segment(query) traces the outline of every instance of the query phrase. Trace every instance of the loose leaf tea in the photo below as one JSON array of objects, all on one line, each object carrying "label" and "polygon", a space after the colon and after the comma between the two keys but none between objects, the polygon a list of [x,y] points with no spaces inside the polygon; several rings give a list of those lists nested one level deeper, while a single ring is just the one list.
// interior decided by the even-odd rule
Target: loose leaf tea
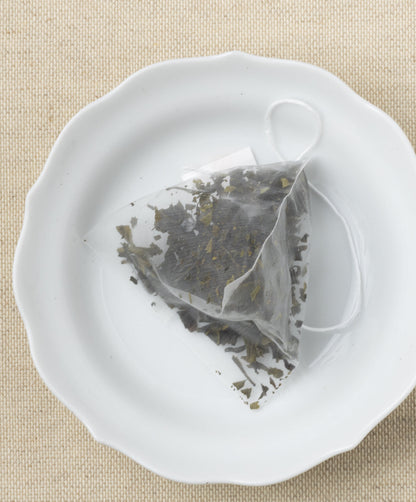
[{"label": "loose leaf tea", "polygon": [[310,227],[308,186],[302,163],[286,162],[272,165],[236,168],[203,176],[163,190],[157,194],[139,200],[119,214],[120,220],[116,228],[120,238],[118,255],[123,264],[130,264],[135,273],[129,279],[135,284],[142,284],[149,293],[159,296],[176,311],[185,328],[196,336],[205,336],[227,354],[230,368],[216,371],[233,379],[228,383],[252,409],[257,409],[275,392],[295,367],[298,359],[298,343],[304,316],[308,280],[307,265]]}]

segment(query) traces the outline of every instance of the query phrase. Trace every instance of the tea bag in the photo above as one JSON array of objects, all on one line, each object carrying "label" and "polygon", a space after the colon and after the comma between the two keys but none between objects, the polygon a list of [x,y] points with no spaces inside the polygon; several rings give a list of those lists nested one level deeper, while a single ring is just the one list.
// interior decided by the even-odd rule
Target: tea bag
[{"label": "tea bag", "polygon": [[200,355],[252,409],[257,409],[273,395],[297,364],[299,339],[304,316],[308,279],[308,247],[310,230],[308,185],[304,170],[304,161],[230,168],[212,171],[202,169],[187,180],[135,201],[113,214],[89,233],[87,241],[101,253],[111,258],[118,255],[120,265],[126,268],[126,281],[130,278],[153,295],[157,295],[175,310],[191,338],[202,337],[209,341],[209,345],[196,343]]}]

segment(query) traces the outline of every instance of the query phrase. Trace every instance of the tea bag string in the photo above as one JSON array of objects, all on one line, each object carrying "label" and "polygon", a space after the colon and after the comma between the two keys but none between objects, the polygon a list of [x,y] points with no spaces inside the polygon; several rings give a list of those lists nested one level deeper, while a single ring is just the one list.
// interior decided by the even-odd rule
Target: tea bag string
[{"label": "tea bag string", "polygon": [[353,232],[347,220],[331,200],[325,195],[314,185],[308,180],[309,188],[318,195],[332,210],[343,224],[351,252],[353,269],[353,275],[355,276],[354,287],[352,294],[352,304],[348,313],[341,321],[332,325],[324,327],[316,327],[303,324],[303,329],[310,332],[317,333],[332,334],[348,328],[357,317],[361,310],[363,299],[363,284],[361,262],[359,252],[353,234]]},{"label": "tea bag string", "polygon": [[[347,220],[330,199],[325,195],[312,183],[308,179],[308,184],[311,190],[323,200],[328,205],[341,221],[345,229],[353,260],[353,266],[356,278],[352,304],[349,313],[339,322],[329,326],[323,327],[316,327],[303,324],[303,329],[308,332],[327,334],[335,333],[345,329],[352,324],[361,310],[363,298],[362,285],[363,284],[361,262],[359,254],[354,238],[352,230]],[[310,112],[314,117],[316,121],[316,127],[314,136],[310,142],[295,160],[298,161],[306,161],[320,140],[322,135],[322,120],[320,115],[315,108],[301,100],[295,99],[282,99],[271,104],[266,113],[266,133],[273,148],[280,159],[287,162],[287,160],[280,150],[276,142],[271,120],[273,112],[280,106],[291,104],[302,107]]]},{"label": "tea bag string", "polygon": [[[315,108],[302,100],[288,98],[273,102],[268,109],[265,116],[266,128],[266,134],[268,137],[269,141],[279,158],[285,161],[291,160],[298,161],[302,159],[306,159],[308,156],[316,146],[320,140],[322,135],[322,120],[320,115]],[[315,119],[316,125],[313,137],[310,142],[295,159],[287,159],[282,153],[276,141],[275,135],[273,131],[272,119],[272,115],[277,109],[287,105],[294,105],[305,109],[310,112]]]}]

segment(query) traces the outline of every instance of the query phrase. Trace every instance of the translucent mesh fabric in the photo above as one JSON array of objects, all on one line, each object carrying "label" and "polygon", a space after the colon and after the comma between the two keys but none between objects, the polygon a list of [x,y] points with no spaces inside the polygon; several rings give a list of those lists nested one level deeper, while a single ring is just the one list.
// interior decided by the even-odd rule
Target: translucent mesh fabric
[{"label": "translucent mesh fabric", "polygon": [[[113,260],[116,253],[121,264],[130,266],[126,278],[130,274],[152,294],[157,294],[171,307],[176,309],[185,327],[197,336],[207,336],[229,355],[215,368],[252,408],[257,408],[273,394],[297,364],[299,339],[303,321],[308,279],[308,247],[310,230],[308,186],[302,162],[282,162],[261,166],[238,167],[213,173],[207,173],[140,199],[121,209],[96,227],[87,240],[101,252]],[[118,246],[105,244],[113,241],[114,235],[118,236]]]}]

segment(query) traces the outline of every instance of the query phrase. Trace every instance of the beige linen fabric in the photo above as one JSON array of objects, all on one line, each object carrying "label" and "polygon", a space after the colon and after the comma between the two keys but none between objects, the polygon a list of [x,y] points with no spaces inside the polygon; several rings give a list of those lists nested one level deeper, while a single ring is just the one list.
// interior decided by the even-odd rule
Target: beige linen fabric
[{"label": "beige linen fabric", "polygon": [[336,457],[292,480],[268,487],[243,487],[227,485],[187,485],[166,480],[146,470],[118,452],[95,442],[86,429],[49,391],[38,376],[30,357],[26,334],[12,295],[11,272],[14,251],[22,223],[25,195],[37,178],[58,134],[70,118],[85,105],[106,93],[132,73],[149,64],[171,58],[214,54],[236,49],[259,55],[301,60],[318,65],[336,74],[361,95],[391,115],[406,132],[412,144],[416,144],[416,10],[415,0],[266,0],[262,1],[192,0],[153,1],[111,0],[0,0],[0,49],[1,289],[0,501],[229,501],[416,501],[416,443],[415,392],[353,451]]}]

